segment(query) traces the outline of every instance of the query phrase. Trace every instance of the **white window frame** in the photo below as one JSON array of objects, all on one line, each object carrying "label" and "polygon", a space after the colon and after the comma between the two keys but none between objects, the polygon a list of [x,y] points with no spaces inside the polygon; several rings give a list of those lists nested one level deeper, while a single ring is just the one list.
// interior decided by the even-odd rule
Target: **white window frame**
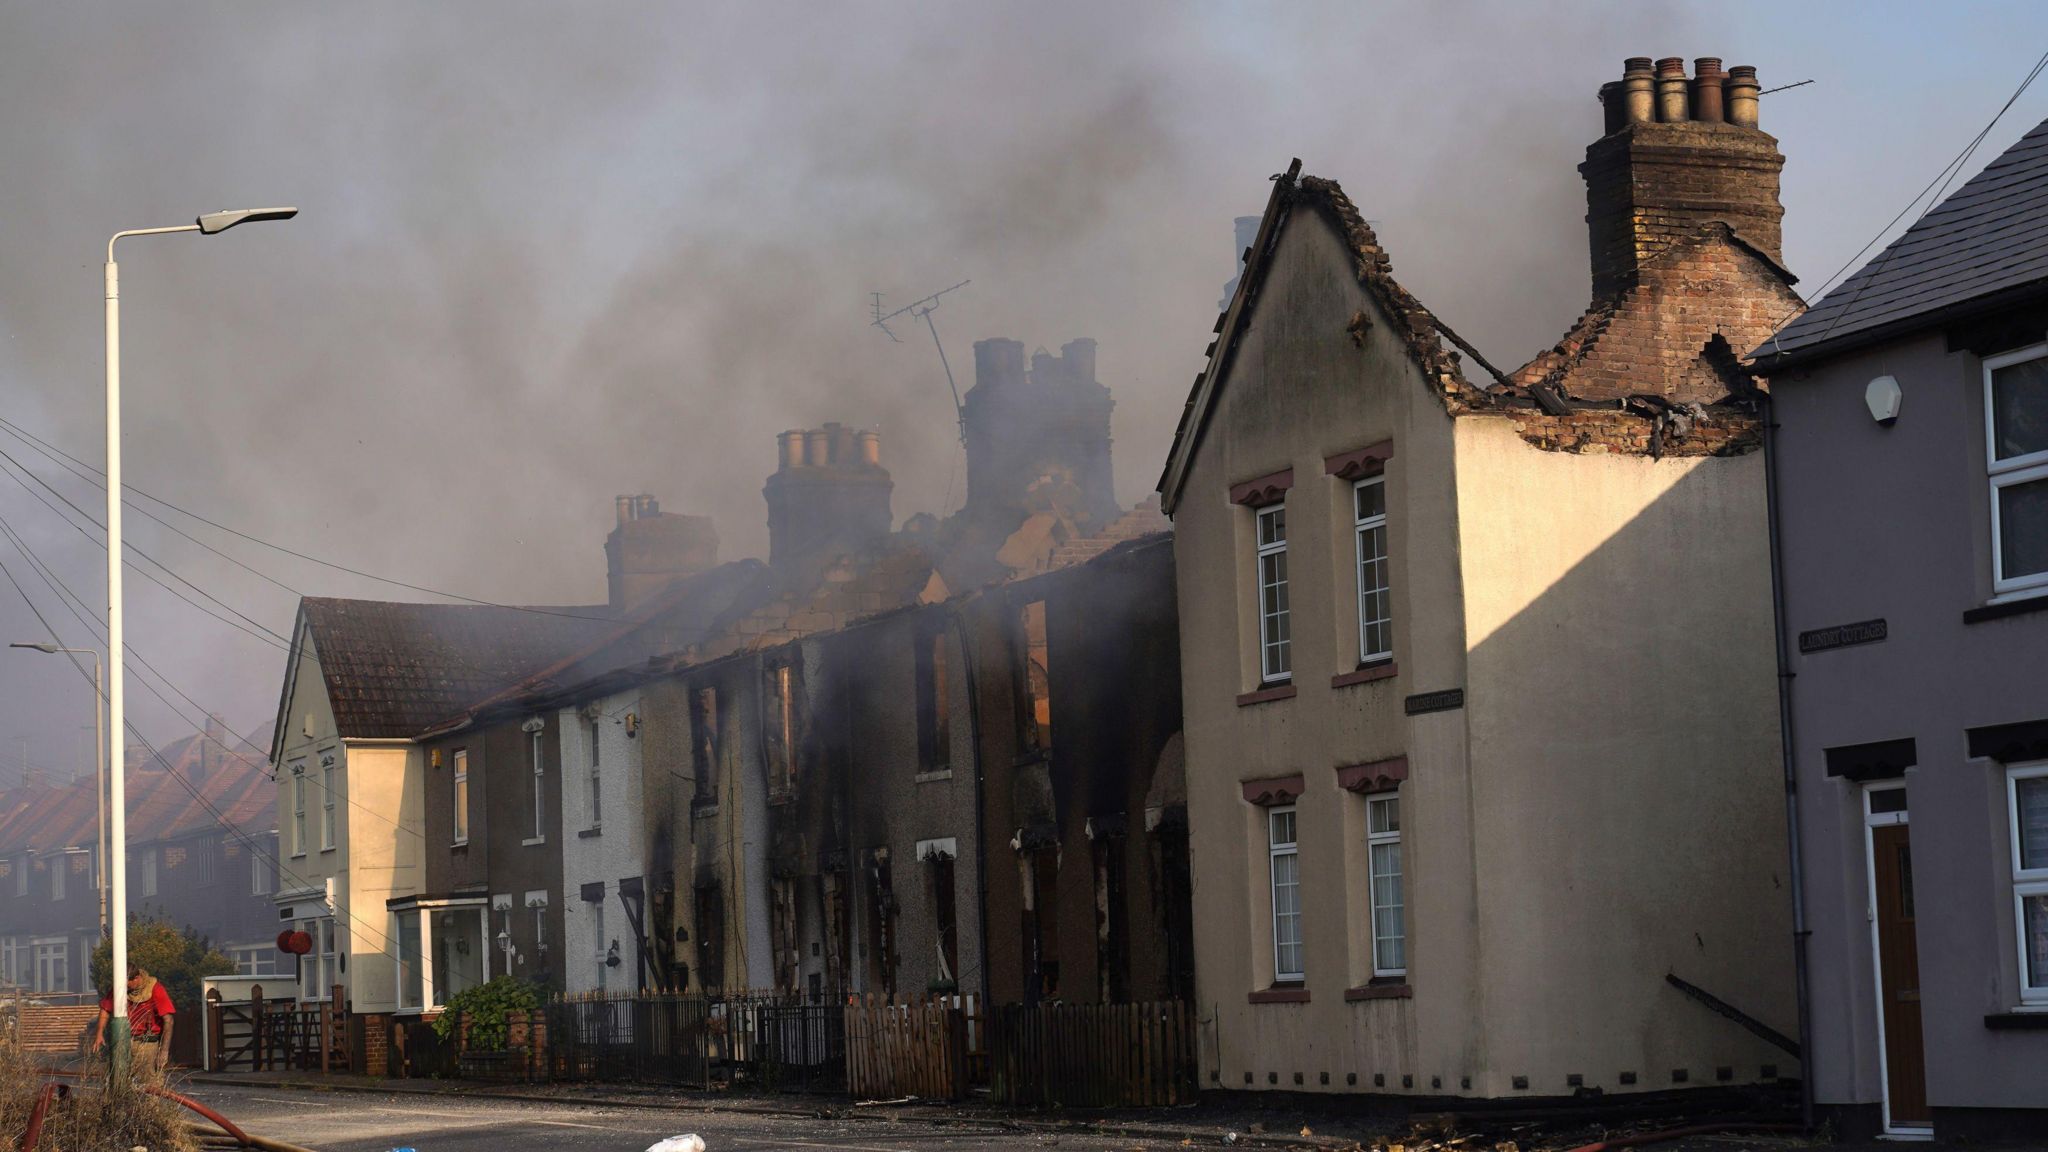
[{"label": "white window frame", "polygon": [[525,722],[521,728],[530,735],[529,745],[532,774],[531,804],[533,817],[532,835],[521,843],[526,846],[545,844],[544,765],[542,742],[546,722],[537,716]]},{"label": "white window frame", "polygon": [[2027,898],[2048,896],[2048,860],[2033,868],[2022,867],[2020,830],[2019,785],[2024,780],[2048,779],[2048,760],[2011,766],[2007,771],[2008,818],[2012,867],[2015,941],[2017,951],[2019,999],[2024,1007],[2048,1010],[2048,973],[2043,973],[2043,983],[2030,983],[2027,952],[2025,906]]},{"label": "white window frame", "polygon": [[158,887],[158,851],[154,846],[143,850],[141,854],[141,879],[140,883],[141,893],[144,897],[153,897],[157,895]]},{"label": "white window frame", "polygon": [[275,890],[274,878],[268,866],[270,862],[256,851],[252,842],[249,855],[251,870],[251,896],[270,896]]},{"label": "white window frame", "polygon": [[607,988],[607,961],[609,953],[605,927],[605,902],[603,898],[589,903],[591,927],[595,937],[595,955],[597,967],[596,989],[601,993]]},{"label": "white window frame", "polygon": [[[1268,684],[1291,680],[1291,600],[1276,612],[1267,612],[1268,590],[1278,589],[1281,598],[1287,598],[1290,582],[1287,569],[1286,500],[1254,508],[1255,584],[1257,595],[1255,609],[1258,615],[1260,644],[1259,661],[1261,683]],[[1277,541],[1265,542],[1268,518],[1277,519],[1279,525]],[[1267,578],[1268,561],[1276,558],[1281,572],[1280,579],[1269,582]],[[1288,633],[1283,639],[1274,637],[1284,627]]]},{"label": "white window frame", "polygon": [[590,808],[589,829],[601,830],[603,822],[602,810],[601,743],[601,716],[593,715],[590,719],[590,761],[589,798]]},{"label": "white window frame", "polygon": [[453,824],[452,844],[458,846],[467,844],[469,839],[469,812],[470,786],[468,752],[466,748],[456,748],[451,753],[452,767],[451,787],[453,810]]},{"label": "white window frame", "polygon": [[[1359,661],[1361,665],[1392,660],[1393,617],[1391,595],[1391,566],[1387,492],[1384,474],[1358,480],[1352,487],[1351,497],[1354,514],[1355,576],[1359,622]],[[1379,545],[1377,560],[1380,583],[1369,589],[1366,584],[1366,541],[1369,533],[1377,532]],[[1378,487],[1380,494],[1380,512],[1370,516],[1358,516],[1360,494],[1370,487]],[[1387,596],[1386,616],[1375,619],[1368,619],[1368,596],[1381,593]],[[1384,625],[1385,647],[1376,649],[1368,640],[1368,631],[1371,624]]]},{"label": "white window frame", "polygon": [[302,1002],[326,1002],[332,998],[331,989],[338,971],[335,917],[331,914],[297,920],[294,924],[295,929],[307,932],[312,940],[312,951],[301,957],[298,977],[298,993]]},{"label": "white window frame", "polygon": [[70,977],[69,940],[61,936],[32,938],[30,944],[34,978],[32,982],[34,992],[46,994],[70,992]]},{"label": "white window frame", "polygon": [[[1293,805],[1262,808],[1268,838],[1270,915],[1272,934],[1275,983],[1297,983],[1305,981],[1305,939],[1301,930],[1304,914],[1301,909],[1300,892],[1301,871],[1298,850],[1299,825],[1297,808]],[[1282,960],[1284,952],[1279,895],[1278,862],[1282,857],[1292,858],[1294,866],[1293,884],[1295,891],[1294,934],[1291,942],[1300,959],[1296,967],[1290,971]],[[1274,839],[1276,818],[1282,815],[1293,817],[1293,840],[1281,841]]]},{"label": "white window frame", "polygon": [[1983,363],[1984,422],[1991,536],[1991,562],[1994,602],[2042,594],[2048,587],[2048,572],[2006,578],[2002,569],[2002,530],[1999,499],[2002,489],[2048,479],[2048,449],[2002,460],[1998,456],[1994,375],[1996,370],[2048,356],[2048,342],[1988,358]]},{"label": "white window frame", "polygon": [[549,893],[544,890],[526,891],[523,896],[523,904],[530,913],[531,926],[537,956],[544,958],[548,951],[548,943],[546,933],[546,922],[549,905]]},{"label": "white window frame", "polygon": [[[449,995],[438,987],[434,959],[435,935],[434,916],[445,912],[476,912],[477,933],[472,942],[480,952],[481,982],[487,982],[494,976],[492,955],[497,946],[492,929],[493,903],[483,898],[456,898],[415,902],[392,910],[387,944],[394,963],[395,986],[394,997],[399,1013],[407,1015],[439,1011],[445,1007]],[[403,966],[406,960],[398,953],[402,934],[399,924],[404,917],[417,917],[419,955],[415,958],[420,974],[421,1004],[406,1003],[408,989]]]},{"label": "white window frame", "polygon": [[66,899],[67,875],[70,869],[70,857],[68,852],[52,857],[51,874],[51,901],[60,901]]},{"label": "white window frame", "polygon": [[337,813],[335,791],[336,767],[331,758],[323,761],[322,774],[323,799],[322,806],[322,851],[334,850],[337,843]]},{"label": "white window frame", "polygon": [[291,766],[293,807],[292,828],[292,857],[304,857],[307,853],[306,801],[305,790],[305,766],[302,761]]},{"label": "white window frame", "polygon": [[[1400,814],[1400,792],[1394,790],[1367,795],[1368,934],[1371,940],[1374,978],[1403,977],[1407,974],[1406,956],[1408,935],[1406,931],[1406,857],[1402,845]],[[1381,876],[1373,849],[1391,845],[1398,853],[1392,886],[1401,917],[1399,936],[1385,938],[1399,941],[1402,954],[1400,963],[1388,963],[1381,949],[1382,937],[1379,931],[1379,913],[1381,909]],[[1374,807],[1391,805],[1394,815],[1391,831],[1374,831]]]},{"label": "white window frame", "polygon": [[15,859],[14,879],[15,877],[14,894],[16,898],[24,898],[28,896],[30,880],[34,859],[33,854],[23,854]]}]

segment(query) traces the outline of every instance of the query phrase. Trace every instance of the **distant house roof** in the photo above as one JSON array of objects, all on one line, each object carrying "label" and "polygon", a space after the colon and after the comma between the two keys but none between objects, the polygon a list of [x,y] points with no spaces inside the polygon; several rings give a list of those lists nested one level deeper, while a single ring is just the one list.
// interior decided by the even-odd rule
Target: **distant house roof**
[{"label": "distant house roof", "polygon": [[1881,253],[1752,353],[1760,362],[1775,364],[1810,358],[1821,349],[1861,343],[1974,308],[2048,282],[2048,121],[2044,121],[1904,232]]},{"label": "distant house roof", "polygon": [[286,708],[302,655],[299,637],[310,637],[340,735],[346,739],[408,738],[609,634],[619,623],[606,606],[521,608],[501,606],[430,604],[306,597],[301,601],[299,626],[285,680]]},{"label": "distant house roof", "polygon": [[[127,780],[128,839],[135,845],[233,828],[252,837],[267,834],[276,823],[275,787],[261,754],[246,746],[232,752],[197,734],[161,746],[157,754],[131,766]],[[29,851],[46,852],[90,846],[96,842],[97,787],[89,777],[52,785],[34,784],[0,792],[0,856]]]}]

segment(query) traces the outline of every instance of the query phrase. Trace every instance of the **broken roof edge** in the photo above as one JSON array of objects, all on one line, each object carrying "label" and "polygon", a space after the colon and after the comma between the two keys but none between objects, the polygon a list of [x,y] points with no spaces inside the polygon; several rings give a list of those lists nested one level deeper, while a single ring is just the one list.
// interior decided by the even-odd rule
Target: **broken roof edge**
[{"label": "broken roof edge", "polygon": [[1198,449],[1217,399],[1218,382],[1232,364],[1242,333],[1268,274],[1278,241],[1298,201],[1318,210],[1353,257],[1356,281],[1396,326],[1411,359],[1441,402],[1456,394],[1487,391],[1464,377],[1459,354],[1469,355],[1505,388],[1509,379],[1393,278],[1390,255],[1337,180],[1301,174],[1301,160],[1293,159],[1286,173],[1272,177],[1275,185],[1228,310],[1219,321],[1217,340],[1190,390],[1158,484],[1162,512],[1170,517],[1177,507],[1192,457]]}]

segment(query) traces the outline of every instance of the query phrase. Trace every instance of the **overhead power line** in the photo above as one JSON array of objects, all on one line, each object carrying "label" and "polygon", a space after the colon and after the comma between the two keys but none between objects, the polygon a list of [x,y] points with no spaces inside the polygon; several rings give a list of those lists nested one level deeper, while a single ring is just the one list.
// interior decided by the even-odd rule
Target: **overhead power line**
[{"label": "overhead power line", "polygon": [[[608,622],[610,617],[538,607],[506,604],[383,576],[305,553],[264,539],[219,522],[147,492],[131,484],[123,483],[123,489],[207,526],[276,552],[351,575],[409,590],[475,605],[498,608],[540,615]],[[104,472],[7,420],[0,417],[0,426],[18,437],[86,469],[99,478],[89,481],[104,490]]]}]

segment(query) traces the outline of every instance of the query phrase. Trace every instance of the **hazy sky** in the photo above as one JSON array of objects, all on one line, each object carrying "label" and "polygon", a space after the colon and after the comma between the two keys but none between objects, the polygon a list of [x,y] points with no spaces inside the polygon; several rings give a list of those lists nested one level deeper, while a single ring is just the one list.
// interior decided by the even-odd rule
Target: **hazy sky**
[{"label": "hazy sky", "polygon": [[[1762,126],[1782,141],[1787,262],[1814,287],[1859,249],[1991,116],[2048,43],[2048,6],[1817,4],[1114,4],[1018,2],[947,4],[6,4],[0,23],[0,415],[97,465],[102,460],[100,261],[110,231],[179,222],[211,209],[284,202],[303,209],[294,223],[123,242],[126,461],[131,484],[259,537],[373,572],[497,601],[601,601],[613,494],[650,491],[669,509],[715,515],[728,559],[766,551],[762,487],[779,430],[836,420],[880,429],[898,517],[958,504],[965,488],[949,399],[927,336],[906,328],[898,345],[867,326],[871,290],[895,305],[971,277],[936,316],[964,388],[974,339],[1009,335],[1035,348],[1095,336],[1102,380],[1114,390],[1118,496],[1128,505],[1150,492],[1232,266],[1231,217],[1257,211],[1289,157],[1342,182],[1389,244],[1397,277],[1504,367],[1550,343],[1587,302],[1583,193],[1575,167],[1601,124],[1595,93],[1629,55],[1712,55],[1758,66],[1765,87],[1811,78],[1815,84],[1764,98]],[[284,653],[131,578],[129,642],[195,700],[266,742]],[[52,657],[0,650],[0,782],[11,782],[20,755],[58,772],[82,765],[90,698]],[[267,629],[287,634],[296,597],[130,514],[127,538]],[[102,563],[91,544],[12,480],[0,480],[0,512],[92,607],[104,603]],[[185,524],[216,546],[303,593],[398,598],[413,596]],[[2017,104],[1972,163],[1973,171],[2048,113],[2048,83]],[[4,561],[73,645],[94,642],[3,540]],[[101,497],[1,431],[0,445],[98,517]],[[0,640],[44,638],[14,592],[0,581]],[[131,707],[153,739],[190,728],[137,685]]]}]

